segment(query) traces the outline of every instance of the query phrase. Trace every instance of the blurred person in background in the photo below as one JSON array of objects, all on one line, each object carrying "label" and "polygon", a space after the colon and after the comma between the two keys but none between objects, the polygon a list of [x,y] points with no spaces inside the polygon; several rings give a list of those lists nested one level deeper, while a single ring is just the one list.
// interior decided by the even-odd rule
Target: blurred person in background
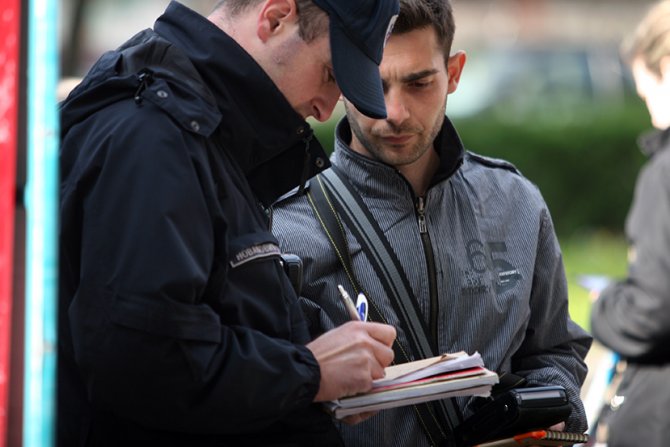
[{"label": "blurred person in background", "polygon": [[341,93],[372,117],[386,116],[378,66],[387,34],[399,7],[395,0],[225,0],[206,18],[173,1],[150,29],[140,32],[116,50],[103,55],[61,106],[58,403],[58,446],[168,447],[229,446],[341,446],[334,424],[317,403],[368,390],[392,360],[395,329],[389,325],[352,322],[311,341],[294,289],[282,267],[278,243],[269,230],[268,208],[274,200],[329,165],[305,118],[328,119]]},{"label": "blurred person in background", "polygon": [[[530,386],[559,385],[565,387],[573,411],[567,420],[552,428],[578,432],[586,430],[586,419],[579,393],[587,371],[584,360],[592,338],[569,318],[566,280],[561,253],[549,211],[538,189],[508,162],[467,152],[450,120],[445,116],[448,96],[456,91],[467,58],[463,51],[450,52],[456,28],[450,0],[400,0],[400,14],[384,52],[381,68],[388,118],[371,120],[345,98],[346,117],[338,123],[332,163],[360,196],[398,256],[419,305],[427,335],[436,352],[479,351],[487,367]],[[347,316],[339,305],[335,284],[349,284],[367,293],[375,321],[386,321],[398,328],[400,319],[364,251],[347,226],[343,231],[349,246],[353,273],[360,287],[352,283],[305,195],[289,194],[274,205],[273,230],[284,251],[300,255],[306,268],[301,297],[315,337],[329,329],[345,323]],[[443,433],[429,428],[435,413],[421,414],[417,408],[410,406],[383,411],[359,425],[340,427],[348,447],[455,445],[446,426],[438,424]],[[397,341],[398,351],[411,354],[409,337],[400,326]],[[460,399],[458,411],[471,415],[476,399]],[[320,187],[314,178],[309,185],[310,191]]]},{"label": "blurred person in background", "polygon": [[640,138],[640,147],[649,159],[638,176],[633,202],[626,221],[626,235],[630,245],[628,275],[624,280],[615,283],[602,291],[592,308],[591,325],[594,338],[617,353],[626,361],[626,367],[607,421],[609,447],[665,447],[670,445],[670,336],[670,1],[666,0],[654,5],[631,36],[623,42],[622,51],[632,70],[638,94],[645,102],[656,130]]}]

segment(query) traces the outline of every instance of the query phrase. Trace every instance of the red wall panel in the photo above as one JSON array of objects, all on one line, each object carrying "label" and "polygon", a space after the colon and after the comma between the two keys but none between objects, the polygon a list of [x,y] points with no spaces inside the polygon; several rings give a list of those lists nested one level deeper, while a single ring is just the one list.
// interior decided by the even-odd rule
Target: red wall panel
[{"label": "red wall panel", "polygon": [[16,199],[16,165],[17,143],[19,59],[20,31],[20,0],[0,0],[0,446],[4,446],[7,432],[8,396],[11,322],[14,231],[14,226]]}]

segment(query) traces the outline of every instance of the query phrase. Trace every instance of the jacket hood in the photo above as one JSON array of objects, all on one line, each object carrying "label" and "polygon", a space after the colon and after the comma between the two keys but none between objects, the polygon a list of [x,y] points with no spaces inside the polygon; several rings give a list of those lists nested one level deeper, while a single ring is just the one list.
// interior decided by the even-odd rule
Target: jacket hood
[{"label": "jacket hood", "polygon": [[165,111],[184,127],[203,136],[209,136],[220,123],[221,116],[212,93],[204,87],[201,78],[188,59],[183,53],[149,29],[140,32],[116,50],[105,53],[95,64],[84,79],[68,96],[61,104],[61,137],[67,134],[73,126],[113,103],[120,101],[133,99],[140,107],[144,100],[150,101]]}]

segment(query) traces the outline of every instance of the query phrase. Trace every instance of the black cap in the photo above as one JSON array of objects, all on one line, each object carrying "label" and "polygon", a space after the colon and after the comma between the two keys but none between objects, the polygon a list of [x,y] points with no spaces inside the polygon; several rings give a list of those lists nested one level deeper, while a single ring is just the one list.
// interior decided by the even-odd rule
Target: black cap
[{"label": "black cap", "polygon": [[313,0],[315,4],[328,13],[330,26],[330,42],[335,78],[344,96],[362,113],[373,118],[386,118],[386,112],[382,85],[379,69],[385,44],[399,11],[399,0]]}]

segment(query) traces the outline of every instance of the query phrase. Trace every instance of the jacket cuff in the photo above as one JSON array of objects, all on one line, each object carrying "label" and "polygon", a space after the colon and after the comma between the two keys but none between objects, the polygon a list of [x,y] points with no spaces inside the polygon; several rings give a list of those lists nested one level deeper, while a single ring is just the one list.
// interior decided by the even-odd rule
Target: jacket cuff
[{"label": "jacket cuff", "polygon": [[303,387],[298,392],[298,401],[301,407],[304,404],[308,405],[313,403],[320,387],[321,375],[320,367],[312,352],[306,346],[298,346],[296,354],[297,360],[305,366],[305,379]]}]

